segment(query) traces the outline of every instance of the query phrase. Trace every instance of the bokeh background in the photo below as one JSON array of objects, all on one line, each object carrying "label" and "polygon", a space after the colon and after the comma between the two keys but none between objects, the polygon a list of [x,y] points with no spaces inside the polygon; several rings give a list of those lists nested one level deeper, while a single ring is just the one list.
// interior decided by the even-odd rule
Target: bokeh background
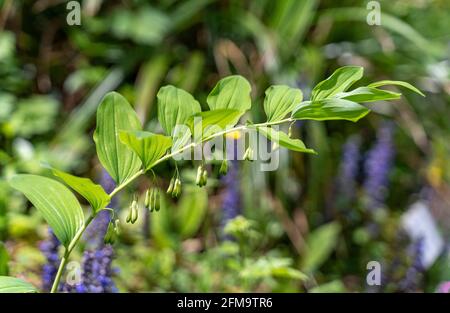
[{"label": "bokeh background", "polygon": [[[130,226],[122,222],[120,239],[112,246],[102,244],[109,217],[105,212],[90,228],[69,266],[62,289],[69,292],[129,292],[152,291],[209,292],[436,292],[450,289],[450,225],[450,60],[450,2],[443,0],[415,0],[381,1],[381,26],[367,24],[367,1],[271,0],[170,0],[152,1],[130,0],[81,0],[81,26],[67,25],[67,0],[0,0],[0,274],[21,277],[47,290],[58,265],[58,243],[38,213],[25,198],[8,187],[7,179],[16,173],[27,172],[49,176],[42,162],[77,175],[95,178],[107,189],[114,186],[99,164],[92,139],[97,105],[106,92],[117,90],[132,103],[147,130],[160,131],[156,116],[156,93],[161,86],[171,84],[189,91],[204,105],[207,94],[221,77],[239,73],[251,82],[254,107],[245,117],[257,121],[264,120],[262,105],[265,89],[274,83],[300,87],[307,99],[313,86],[342,65],[360,65],[366,69],[361,84],[384,79],[402,80],[412,83],[426,94],[426,99],[406,90],[401,100],[388,103],[380,102],[370,105],[374,112],[356,124],[342,121],[319,122],[309,121],[296,123],[292,133],[320,153],[316,157],[282,150],[279,169],[273,172],[260,172],[258,162],[232,162],[227,176],[211,175],[207,188],[197,188],[193,182],[194,168],[188,161],[180,168],[184,191],[179,201],[164,197],[161,211],[150,214],[142,210],[137,224]],[[145,177],[114,199],[112,205],[123,221],[133,195],[143,193],[149,185],[150,177]],[[369,286],[366,282],[369,261],[380,262],[382,277],[380,286]],[[166,187],[175,168],[172,161],[155,168],[160,184]],[[211,163],[208,170],[217,173],[217,166]],[[79,283],[74,286],[68,283],[71,277]]]}]

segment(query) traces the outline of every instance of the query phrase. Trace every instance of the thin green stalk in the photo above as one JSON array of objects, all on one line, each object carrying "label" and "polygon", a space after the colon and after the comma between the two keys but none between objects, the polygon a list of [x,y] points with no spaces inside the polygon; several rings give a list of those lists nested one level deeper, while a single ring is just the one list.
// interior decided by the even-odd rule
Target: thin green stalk
[{"label": "thin green stalk", "polygon": [[50,292],[55,294],[58,290],[59,283],[71,253],[76,246],[79,240],[86,229],[90,223],[91,223],[95,216],[95,214],[93,214],[86,220],[83,226],[75,235],[75,236],[69,244],[69,246],[65,249],[64,254],[62,258],[56,275]]}]

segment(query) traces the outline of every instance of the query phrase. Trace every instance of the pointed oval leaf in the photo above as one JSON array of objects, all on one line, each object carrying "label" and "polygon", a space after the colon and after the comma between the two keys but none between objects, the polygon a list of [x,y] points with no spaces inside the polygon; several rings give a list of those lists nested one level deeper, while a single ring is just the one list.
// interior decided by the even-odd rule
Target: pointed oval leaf
[{"label": "pointed oval leaf", "polygon": [[369,113],[371,111],[360,104],[347,100],[336,98],[331,98],[318,101],[307,101],[303,102],[295,108],[292,114],[292,118],[299,120],[307,119],[320,121],[329,120],[347,120],[355,122]]},{"label": "pointed oval leaf", "polygon": [[110,202],[110,198],[109,196],[102,187],[102,186],[93,182],[88,178],[84,178],[75,176],[56,169],[52,169],[53,174],[61,179],[68,185],[86,199],[90,204],[92,208],[95,213],[105,208]]},{"label": "pointed oval leaf", "polygon": [[384,100],[391,100],[400,99],[401,95],[400,93],[391,92],[391,91],[382,90],[372,87],[360,87],[348,92],[343,92],[338,94],[337,93],[335,97],[355,102],[370,102]]},{"label": "pointed oval leaf", "polygon": [[236,125],[243,113],[242,111],[231,109],[216,109],[218,110],[205,111],[194,115],[188,120],[188,124],[192,131],[193,135],[195,139],[206,138],[216,133],[232,127]]},{"label": "pointed oval leaf", "polygon": [[166,154],[167,150],[172,146],[172,141],[171,137],[166,136],[144,131],[120,131],[120,137],[121,141],[134,151],[139,157],[145,169],[145,170],[149,170],[153,165],[159,159]]},{"label": "pointed oval leaf", "polygon": [[404,87],[424,97],[425,97],[425,93],[424,95],[419,89],[412,85],[406,82],[400,81],[386,80],[382,80],[384,81],[380,81],[369,84],[368,87],[378,87],[388,85],[396,85]]},{"label": "pointed oval leaf", "polygon": [[251,99],[250,95],[251,89],[250,83],[243,77],[239,75],[234,75],[223,78],[219,81],[210,93],[207,98],[207,102],[210,110],[227,109],[232,109],[244,112],[251,108]]},{"label": "pointed oval leaf", "polygon": [[158,116],[159,121],[166,134],[172,136],[174,128],[178,125],[182,125],[186,123],[187,119],[194,114],[200,112],[201,108],[199,102],[195,100],[191,94],[179,88],[170,85],[161,88],[157,94]]},{"label": "pointed oval leaf", "polygon": [[0,293],[36,293],[39,291],[33,285],[23,280],[14,277],[6,276],[0,276]]},{"label": "pointed oval leaf", "polygon": [[46,221],[53,230],[56,236],[63,245],[67,247],[76,234],[83,225],[84,221],[83,211],[78,201],[72,192],[62,184],[55,180],[43,176],[24,174],[13,176],[9,183],[12,187],[22,192],[43,216]]},{"label": "pointed oval leaf", "polygon": [[101,163],[118,185],[125,181],[139,170],[141,166],[141,162],[136,154],[120,141],[119,136],[119,130],[141,130],[141,126],[138,118],[135,112],[125,98],[116,92],[109,92],[103,99],[97,111],[97,126],[94,135],[94,140],[96,144],[97,154]]},{"label": "pointed oval leaf", "polygon": [[257,130],[264,136],[272,141],[277,143],[281,146],[294,151],[306,153],[317,154],[317,152],[312,149],[308,149],[303,142],[299,139],[295,139],[291,138],[285,133],[281,131],[278,131],[272,128],[266,127],[258,127]]},{"label": "pointed oval leaf", "polygon": [[337,69],[332,75],[325,80],[317,84],[312,91],[311,101],[326,99],[338,93],[345,91],[352,85],[357,81],[362,78],[363,74],[363,68],[358,66],[346,66]]},{"label": "pointed oval leaf", "polygon": [[275,85],[270,87],[265,91],[264,108],[266,114],[269,122],[282,120],[287,114],[291,113],[295,106],[301,102],[303,97],[302,93],[300,89],[292,88],[288,86],[282,85]]},{"label": "pointed oval leaf", "polygon": [[335,248],[338,241],[338,237],[341,230],[341,226],[336,222],[332,222],[321,226],[308,235],[307,242],[307,246],[308,248],[302,260],[302,265],[301,269],[306,272],[312,272],[320,268],[321,265],[327,260],[331,253]]}]

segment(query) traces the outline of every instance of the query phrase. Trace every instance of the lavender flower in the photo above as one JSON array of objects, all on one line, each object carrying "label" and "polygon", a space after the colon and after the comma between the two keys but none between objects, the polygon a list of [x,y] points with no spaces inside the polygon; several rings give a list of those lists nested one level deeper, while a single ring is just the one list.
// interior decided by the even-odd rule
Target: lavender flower
[{"label": "lavender flower", "polygon": [[[222,206],[222,216],[221,225],[223,229],[228,222],[238,216],[240,212],[240,199],[239,184],[238,169],[238,165],[236,160],[229,161],[228,170],[227,174],[222,178],[222,182],[224,186]],[[223,239],[232,239],[227,236]]]},{"label": "lavender flower", "polygon": [[47,292],[50,291],[58,269],[60,260],[59,259],[58,250],[60,243],[56,236],[55,236],[53,232],[49,227],[49,237],[45,240],[40,243],[40,249],[43,253],[47,261],[44,265],[42,269],[42,289]]},{"label": "lavender flower", "polygon": [[114,293],[118,291],[112,278],[115,272],[112,267],[112,260],[114,256],[114,251],[110,245],[106,245],[94,251],[85,251],[83,258],[83,262],[82,285],[77,286],[77,291],[80,292],[103,293]]},{"label": "lavender flower", "polygon": [[379,129],[377,135],[377,140],[374,146],[367,154],[364,166],[364,171],[366,176],[364,184],[364,190],[367,197],[368,207],[372,211],[382,206],[383,206],[386,196],[386,189],[388,185],[388,177],[394,158],[393,127],[393,123],[384,123]]},{"label": "lavender flower", "polygon": [[356,185],[357,176],[358,176],[360,156],[360,141],[359,137],[353,136],[348,138],[343,147],[343,151],[340,165],[338,181],[338,189],[340,193],[347,199],[351,199],[354,197]]},{"label": "lavender flower", "polygon": [[409,266],[403,279],[400,281],[399,286],[402,291],[407,292],[416,291],[419,285],[421,276],[424,270],[423,260],[424,238],[420,238],[411,244],[410,255],[413,263]]}]

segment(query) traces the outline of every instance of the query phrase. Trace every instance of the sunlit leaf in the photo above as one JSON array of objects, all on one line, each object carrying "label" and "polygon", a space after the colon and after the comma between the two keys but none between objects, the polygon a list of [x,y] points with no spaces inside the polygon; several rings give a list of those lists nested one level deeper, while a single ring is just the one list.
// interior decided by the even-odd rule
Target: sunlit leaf
[{"label": "sunlit leaf", "polygon": [[264,136],[274,142],[278,143],[279,145],[291,150],[299,152],[317,154],[313,149],[306,148],[305,144],[299,139],[295,139],[291,138],[285,133],[281,131],[278,131],[272,128],[266,127],[258,127],[257,130]]},{"label": "sunlit leaf", "polygon": [[101,210],[107,206],[110,202],[110,198],[101,185],[96,184],[88,178],[84,178],[75,176],[56,169],[52,169],[53,174],[60,178],[68,185],[86,199],[90,204],[94,212]]},{"label": "sunlit leaf", "polygon": [[298,120],[303,120],[307,119],[320,121],[327,120],[347,120],[355,122],[369,113],[371,111],[360,104],[347,100],[336,98],[332,98],[316,101],[307,101],[303,102],[294,109],[291,117]]},{"label": "sunlit leaf", "polygon": [[148,170],[153,166],[154,162],[160,159],[167,151],[172,145],[172,141],[171,137],[144,131],[120,131],[120,140],[134,151],[139,157],[145,169]]},{"label": "sunlit leaf", "polygon": [[266,114],[269,122],[278,121],[282,119],[293,110],[295,106],[301,102],[303,97],[301,90],[282,85],[275,85],[270,87],[265,91],[264,108]]},{"label": "sunlit leaf", "polygon": [[125,181],[139,170],[141,166],[141,162],[136,154],[120,141],[119,136],[119,130],[141,130],[141,126],[138,118],[135,112],[125,98],[116,92],[109,92],[103,99],[97,111],[97,126],[94,135],[94,140],[96,144],[97,154],[101,163],[115,181],[119,184]]},{"label": "sunlit leaf", "polygon": [[38,291],[33,285],[27,282],[17,278],[8,276],[0,276],[0,293],[37,293]]},{"label": "sunlit leaf", "polygon": [[22,192],[43,216],[54,232],[56,236],[63,245],[67,247],[76,234],[83,225],[84,221],[83,211],[78,201],[72,192],[62,184],[55,180],[41,176],[25,174],[13,176],[9,183],[12,187]]},{"label": "sunlit leaf", "polygon": [[391,92],[391,91],[382,90],[372,87],[360,87],[348,92],[343,92],[338,94],[337,93],[335,97],[351,101],[360,103],[361,102],[370,102],[384,100],[391,100],[400,99],[401,95],[400,93]]},{"label": "sunlit leaf", "polygon": [[231,127],[235,126],[239,119],[242,114],[242,111],[231,109],[218,109],[216,110],[206,111],[196,114],[189,119],[188,122],[189,127],[191,128],[195,138],[206,138],[207,137]]},{"label": "sunlit leaf", "polygon": [[227,109],[232,109],[244,112],[251,108],[251,96],[250,98],[251,87],[248,81],[243,77],[238,75],[234,75],[223,78],[219,81],[210,93],[207,98],[207,102],[210,110]]},{"label": "sunlit leaf", "polygon": [[378,87],[388,85],[396,85],[404,87],[420,95],[425,97],[425,95],[418,89],[412,85],[406,82],[400,81],[386,80],[382,80],[384,81],[380,81],[369,84],[368,87]]},{"label": "sunlit leaf", "polygon": [[338,69],[329,77],[325,80],[317,84],[312,91],[311,101],[313,101],[325,99],[331,97],[337,93],[345,91],[352,85],[357,81],[362,78],[363,74],[363,68],[356,66],[346,66]]},{"label": "sunlit leaf", "polygon": [[172,136],[174,128],[178,125],[184,125],[189,117],[201,111],[200,105],[191,94],[183,90],[170,85],[161,88],[157,94],[158,110],[158,119],[166,134]]}]

